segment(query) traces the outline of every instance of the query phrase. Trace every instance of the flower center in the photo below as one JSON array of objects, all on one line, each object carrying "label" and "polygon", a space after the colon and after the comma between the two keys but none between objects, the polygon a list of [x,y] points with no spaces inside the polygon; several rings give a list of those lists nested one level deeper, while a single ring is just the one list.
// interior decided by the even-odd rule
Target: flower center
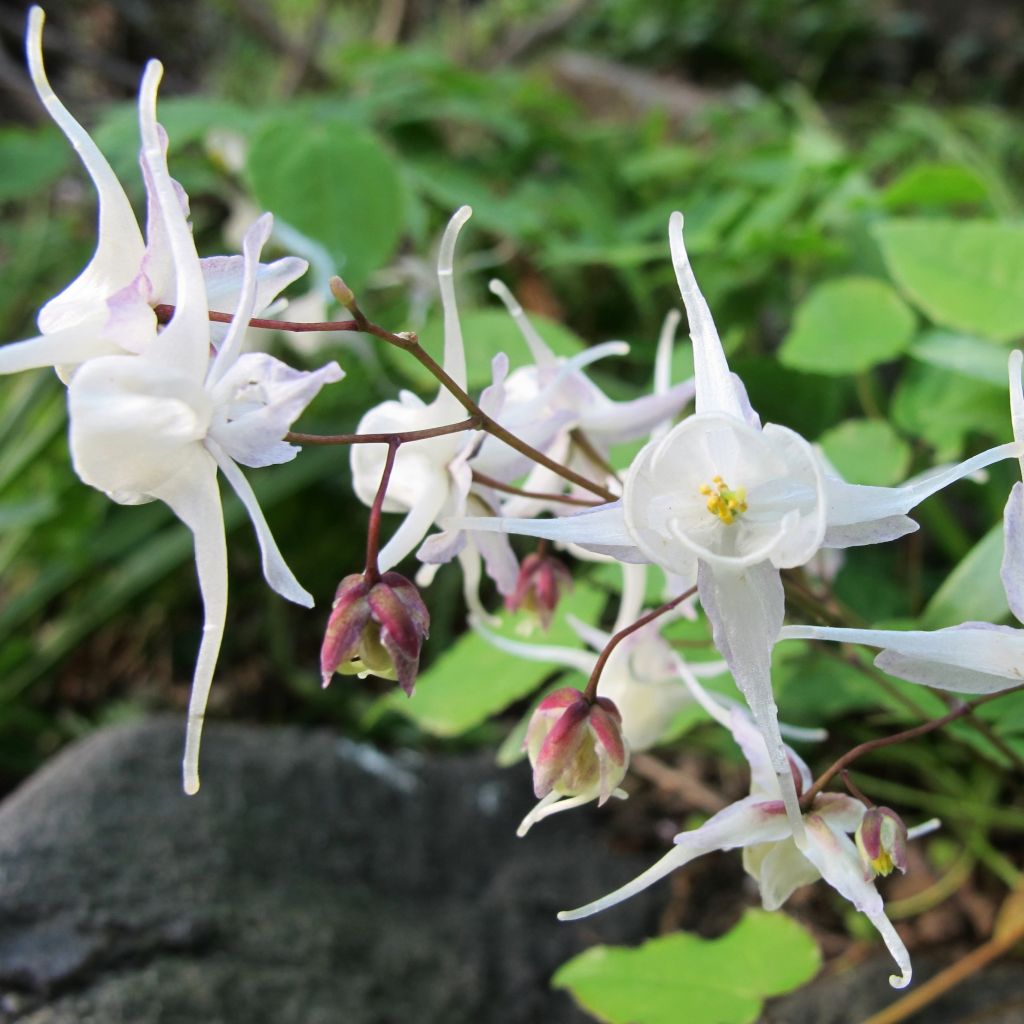
[{"label": "flower center", "polygon": [[747,510],[746,495],[746,488],[730,489],[721,476],[717,475],[712,478],[712,485],[702,484],[699,489],[700,493],[707,497],[706,507],[709,512],[718,518],[726,525],[732,524],[738,516]]}]

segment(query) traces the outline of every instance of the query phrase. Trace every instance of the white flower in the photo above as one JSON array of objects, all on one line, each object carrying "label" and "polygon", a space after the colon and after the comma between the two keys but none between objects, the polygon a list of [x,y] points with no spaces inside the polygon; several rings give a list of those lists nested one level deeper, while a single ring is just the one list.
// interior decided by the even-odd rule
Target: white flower
[{"label": "white flower", "polygon": [[272,588],[289,599],[310,607],[313,598],[299,585],[281,557],[252,490],[237,463],[255,467],[288,461],[300,450],[282,440],[290,425],[325,383],[341,379],[341,369],[334,362],[311,374],[295,371],[264,353],[237,354],[256,299],[258,255],[272,227],[269,214],[250,229],[244,244],[244,275],[237,313],[218,352],[211,358],[211,335],[203,270],[166,164],[166,154],[156,120],[156,93],[163,68],[155,61],[147,66],[140,90],[140,122],[144,159],[175,269],[176,312],[170,322],[141,354],[94,357],[81,365],[69,385],[70,443],[75,472],[85,481],[121,503],[134,504],[157,499],[164,501],[194,534],[196,560],[205,618],[191,695],[183,772],[186,793],[198,790],[198,755],[203,716],[223,633],[227,596],[227,564],[223,517],[217,477],[219,467],[250,514],[261,547],[264,575]]},{"label": "white flower", "polygon": [[784,598],[780,569],[806,564],[822,546],[839,547],[888,541],[917,528],[907,513],[922,500],[952,482],[1006,457],[1020,457],[1024,447],[1018,442],[997,447],[955,466],[943,468],[896,488],[852,485],[828,474],[825,465],[809,443],[788,428],[760,424],[741,383],[730,371],[712,316],[694,278],[684,245],[682,214],[670,217],[669,236],[674,268],[687,312],[694,349],[696,413],[639,452],[624,483],[623,500],[558,520],[477,520],[462,524],[475,529],[502,529],[581,545],[626,561],[651,561],[677,576],[683,585],[698,585],[701,603],[712,624],[715,645],[724,656],[766,742],[797,843],[803,842],[803,824],[784,752],[770,678],[771,651],[784,621]]},{"label": "white flower", "polygon": [[[733,709],[730,716],[706,696],[702,701],[709,712],[730,728],[751,767],[751,794],[717,813],[699,828],[676,835],[674,848],[640,876],[609,895],[580,908],[558,914],[560,920],[579,920],[624,901],[701,855],[714,851],[742,848],[744,869],[757,881],[765,910],[777,910],[797,888],[822,878],[869,918],[884,940],[901,973],[890,977],[892,986],[902,988],[911,983],[911,964],[905,945],[885,915],[882,901],[849,834],[856,831],[865,813],[865,806],[851,797],[835,793],[820,793],[802,819],[804,837],[798,846],[784,806],[773,765],[767,756],[763,739],[742,710]],[[809,787],[812,780],[806,764],[790,749],[786,748],[787,766],[799,792]]]},{"label": "white flower", "polygon": [[[176,293],[173,262],[145,161],[143,167],[148,196],[147,239],[144,243],[133,209],[121,185],[101,151],[52,90],[44,70],[42,48],[43,10],[31,7],[26,38],[27,59],[32,81],[45,108],[78,153],[96,188],[99,203],[97,248],[88,265],[65,290],[47,302],[38,315],[39,336],[0,347],[0,374],[48,366],[57,367],[66,381],[77,365],[97,356],[126,352],[141,353],[154,341],[159,329],[153,306],[176,303]],[[219,256],[201,260],[210,310],[231,313],[237,308],[242,279],[242,257]],[[256,308],[269,304],[281,289],[306,272],[306,261],[290,257],[259,266]],[[176,183],[172,183],[176,201],[187,215],[187,197]]]}]

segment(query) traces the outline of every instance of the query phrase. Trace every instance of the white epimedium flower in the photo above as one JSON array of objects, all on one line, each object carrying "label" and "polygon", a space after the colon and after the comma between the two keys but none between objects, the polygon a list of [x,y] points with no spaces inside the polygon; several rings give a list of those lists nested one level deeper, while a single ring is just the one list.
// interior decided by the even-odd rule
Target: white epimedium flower
[{"label": "white epimedium flower", "polygon": [[185,792],[197,792],[199,744],[205,708],[223,634],[227,597],[227,559],[223,515],[217,477],[220,469],[250,514],[261,547],[264,576],[271,587],[290,600],[311,607],[313,598],[297,583],[276,546],[250,485],[237,464],[260,466],[289,461],[300,450],[283,440],[291,424],[324,384],[341,379],[341,370],[334,362],[313,373],[297,372],[263,353],[238,354],[256,297],[259,254],[273,223],[268,214],[249,230],[244,246],[244,276],[237,312],[219,351],[211,358],[211,336],[204,277],[191,235],[167,169],[166,155],[156,120],[156,94],[163,68],[155,61],[147,66],[140,91],[140,124],[146,165],[174,264],[177,302],[174,317],[142,354],[91,358],[80,367],[69,385],[70,443],[75,472],[86,482],[123,504],[162,499],[193,532],[199,582],[204,604],[204,624],[190,701],[183,771]]},{"label": "white epimedium flower", "polygon": [[952,482],[1004,458],[1020,456],[1024,448],[1019,442],[995,447],[956,466],[939,469],[896,488],[851,485],[829,474],[823,461],[805,440],[786,427],[760,424],[740,381],[731,373],[711,314],[697,284],[684,246],[682,214],[673,214],[668,225],[672,260],[689,321],[694,353],[696,412],[662,438],[652,441],[637,457],[626,478],[621,501],[557,520],[477,520],[464,524],[474,529],[501,529],[580,545],[625,561],[653,561],[688,585],[697,583],[702,604],[712,624],[715,644],[724,656],[767,743],[797,843],[802,842],[803,826],[792,777],[786,764],[770,677],[771,650],[783,623],[785,602],[779,569],[806,564],[822,546],[839,547],[888,541],[918,528],[906,514],[921,501]]},{"label": "white epimedium flower", "polygon": [[[144,161],[148,200],[147,238],[144,242],[135,214],[121,184],[97,145],[55,94],[45,74],[42,51],[42,33],[45,15],[38,6],[30,10],[26,39],[27,60],[32,81],[44,107],[78,153],[98,195],[98,242],[89,264],[67,288],[44,305],[38,316],[39,336],[0,347],[0,374],[52,366],[67,380],[76,366],[96,356],[145,351],[160,330],[153,306],[176,303],[176,289],[173,261]],[[237,308],[242,280],[242,256],[216,256],[201,261],[210,310],[232,314]],[[306,272],[306,261],[289,257],[259,267],[256,309],[270,304],[279,291]],[[187,196],[174,182],[176,197],[187,215]],[[214,327],[214,340],[220,340],[224,328]]]},{"label": "white epimedium flower", "polygon": [[[590,916],[630,898],[691,861],[710,852],[742,848],[744,868],[757,882],[765,910],[779,909],[796,889],[822,878],[872,921],[901,971],[890,977],[890,984],[901,989],[910,983],[913,970],[905,945],[886,916],[881,899],[849,834],[856,831],[867,811],[859,801],[840,793],[819,793],[802,817],[803,835],[798,846],[763,739],[744,712],[737,708],[728,713],[698,687],[692,691],[708,712],[729,729],[751,767],[751,794],[714,815],[699,828],[676,835],[674,848],[641,875],[609,895],[577,909],[559,913],[559,920],[570,921]],[[812,780],[809,769],[796,753],[786,747],[787,766],[800,793],[810,787]],[[933,827],[931,823],[911,833],[916,836]]]},{"label": "white epimedium flower", "polygon": [[[675,311],[667,318],[659,340],[656,373],[665,380],[649,395],[626,401],[613,401],[583,372],[586,365],[610,355],[626,356],[631,349],[625,342],[609,342],[586,351],[583,358],[558,358],[543,339],[524,310],[503,282],[492,279],[489,289],[499,297],[516,324],[534,359],[533,365],[516,368],[505,382],[509,405],[529,405],[541,399],[554,412],[566,413],[565,431],[579,430],[594,447],[602,460],[606,461],[611,446],[649,436],[660,425],[668,423],[694,397],[694,384],[691,379],[671,387],[668,382],[672,347],[679,316]],[[591,474],[604,471],[586,453],[575,450],[567,451],[565,460]]]}]

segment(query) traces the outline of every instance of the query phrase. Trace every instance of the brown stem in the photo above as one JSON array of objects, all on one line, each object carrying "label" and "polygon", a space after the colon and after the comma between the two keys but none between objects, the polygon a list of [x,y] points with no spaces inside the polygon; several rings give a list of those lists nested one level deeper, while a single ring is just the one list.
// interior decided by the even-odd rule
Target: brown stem
[{"label": "brown stem", "polygon": [[869,799],[856,785],[850,777],[848,770],[844,768],[840,773],[844,784],[852,796],[870,808],[874,806],[874,802]]},{"label": "brown stem", "polygon": [[[249,322],[250,327],[293,333],[318,332],[354,332],[363,330],[355,320],[316,322],[296,322],[271,319],[251,318]],[[175,310],[175,306],[170,304],[158,304],[153,307],[159,323],[168,323]],[[210,322],[231,323],[235,315],[209,310],[208,315]]]},{"label": "brown stem", "polygon": [[324,445],[346,445],[368,443],[391,443],[396,440],[400,443],[412,442],[479,428],[479,422],[474,416],[461,421],[436,427],[396,433],[374,433],[327,435],[310,434],[291,432],[285,435],[284,440],[297,444]]},{"label": "brown stem", "polygon": [[599,655],[593,669],[583,694],[591,703],[596,699],[599,680],[604,667],[610,655],[620,642],[630,635],[676,607],[684,600],[696,593],[697,589],[695,585],[676,597],[642,616],[634,622],[620,630],[612,636]]},{"label": "brown stem", "polygon": [[474,469],[473,474],[474,481],[501,492],[524,497],[559,502],[566,504],[590,508],[598,506],[601,502],[560,494],[527,490],[513,485],[504,483]]},{"label": "brown stem", "polygon": [[1005,695],[1024,690],[1024,683],[997,693],[984,695],[955,708],[945,715],[912,728],[890,736],[864,742],[853,748],[832,764],[812,785],[801,797],[801,805],[805,810],[810,807],[814,799],[835,775],[841,772],[861,756],[874,750],[915,738],[940,728],[970,713],[975,708]]},{"label": "brown stem", "polygon": [[380,575],[378,563],[379,544],[382,508],[398,450],[402,442],[396,435],[388,441],[389,446],[377,493],[371,508],[368,528],[365,578],[368,583],[374,583]]},{"label": "brown stem", "polygon": [[591,461],[614,479],[619,480],[618,472],[597,448],[587,435],[578,427],[571,430],[570,435],[572,440]]},{"label": "brown stem", "polygon": [[[569,467],[559,463],[520,439],[487,415],[468,394],[422,347],[414,333],[396,334],[370,321],[351,297],[346,306],[354,319],[346,321],[303,323],[276,320],[250,319],[250,326],[290,332],[335,331],[356,331],[370,334],[410,354],[440,382],[479,424],[479,429],[484,430],[536,463],[541,465],[568,481],[589,491],[607,502],[617,501],[617,496],[607,488],[588,479]],[[173,314],[175,306],[160,303],[155,308],[159,321],[166,322]],[[229,323],[234,318],[230,315],[211,311],[208,315],[212,321]]]}]

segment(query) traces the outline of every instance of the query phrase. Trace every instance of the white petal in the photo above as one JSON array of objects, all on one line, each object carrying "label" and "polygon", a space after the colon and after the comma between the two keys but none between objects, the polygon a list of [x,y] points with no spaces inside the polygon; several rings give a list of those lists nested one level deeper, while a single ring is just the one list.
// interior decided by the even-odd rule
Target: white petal
[{"label": "white petal", "polygon": [[[240,256],[216,256],[203,258],[200,262],[211,310],[231,314],[237,310],[242,287],[244,259]],[[257,272],[257,287],[254,308],[257,314],[272,304],[280,292],[304,274],[309,266],[307,261],[298,257],[284,257],[269,263],[260,263]]]},{"label": "white petal", "polygon": [[313,597],[300,585],[283,559],[249,482],[236,464],[213,441],[208,439],[206,445],[227,480],[246,509],[255,530],[261,553],[263,574],[269,586],[276,592],[287,599],[308,608],[314,605]]},{"label": "white petal", "polygon": [[829,548],[843,548],[889,542],[919,530],[919,524],[907,516],[897,515],[855,524],[828,526],[823,536],[822,547]]},{"label": "white petal", "polygon": [[[459,233],[472,214],[470,206],[463,206],[458,209],[449,221],[441,241],[437,270],[444,322],[444,346],[443,367],[456,384],[465,389],[467,382],[465,352],[453,280],[454,252]],[[454,415],[463,408],[452,395],[442,387],[435,403],[439,408],[450,409]]]},{"label": "white petal", "polygon": [[821,877],[816,867],[804,855],[790,838],[779,842],[744,848],[743,864],[746,871],[757,880],[764,910],[771,911],[779,909],[796,889],[812,883]]},{"label": "white petal", "polygon": [[233,365],[239,356],[244,335],[253,312],[256,295],[256,277],[261,252],[273,229],[273,217],[269,213],[263,215],[247,230],[243,240],[243,279],[237,308],[227,333],[207,373],[207,388],[215,385]]},{"label": "white petal", "polygon": [[797,844],[802,844],[802,818],[786,749],[779,730],[778,713],[771,686],[771,651],[783,624],[785,600],[779,571],[766,562],[738,572],[714,571],[702,566],[697,578],[701,603],[712,625],[714,645],[726,660],[764,740]]},{"label": "white petal", "polygon": [[673,265],[687,314],[693,346],[697,413],[723,413],[743,419],[743,411],[712,315],[694,277],[683,239],[683,214],[676,212],[670,216],[668,231]]},{"label": "white petal", "polygon": [[[1022,382],[1022,366],[1024,366],[1024,354],[1019,350],[1014,350],[1009,354],[1008,363],[1011,415],[1013,434],[1015,441],[1024,441],[1024,382]],[[1024,472],[1024,456],[1021,461],[1022,474]]]},{"label": "white petal", "polygon": [[[637,620],[641,614],[646,594],[646,584],[648,572],[646,565],[630,564],[625,563],[621,566],[623,581],[619,607],[612,633],[616,633]],[[679,592],[687,588],[683,586]]]},{"label": "white petal", "polygon": [[631,401],[615,402],[604,408],[589,412],[581,418],[580,426],[588,436],[592,435],[604,444],[615,444],[629,441],[649,434],[661,424],[666,424],[694,397],[694,384],[692,380],[677,385],[664,394],[647,395]]},{"label": "white petal", "polygon": [[954,482],[1006,458],[1018,458],[1023,450],[1020,443],[1015,442],[990,449],[960,463],[925,475],[900,487],[884,487],[850,484],[832,477],[825,477],[825,489],[828,506],[827,525],[830,530],[835,526],[867,523],[871,521],[906,515],[913,508],[928,497]]},{"label": "white petal", "polygon": [[782,840],[790,834],[785,815],[765,812],[763,801],[748,798],[733,804],[716,814],[698,829],[678,835],[675,839],[676,846],[651,867],[630,882],[606,896],[574,910],[559,912],[558,919],[564,921],[576,920],[590,916],[634,896],[678,868],[702,855],[715,850],[727,850],[755,843]]},{"label": "white petal", "polygon": [[201,736],[206,707],[223,635],[228,595],[227,557],[222,509],[213,460],[197,446],[196,455],[187,471],[160,487],[156,496],[165,501],[193,533],[198,577],[204,608],[204,625],[194,673],[188,712],[186,741],[183,763],[183,780],[185,792],[191,795],[199,790],[198,764]]},{"label": "white petal", "polygon": [[100,356],[119,354],[121,350],[119,346],[107,339],[105,328],[105,317],[98,316],[86,321],[26,340],[11,343],[0,347],[0,374],[14,373],[37,368],[63,365],[75,365]]},{"label": "white petal", "polygon": [[1010,609],[1019,621],[1024,621],[1024,483],[1018,481],[1013,487],[1004,509],[1003,519],[1004,525],[1004,551],[1000,574]]},{"label": "white petal", "polygon": [[620,501],[557,519],[511,519],[503,517],[469,517],[450,524],[469,530],[500,532],[545,538],[566,543],[578,544],[592,550],[611,553],[620,560],[642,562],[647,560],[635,547],[625,527]]},{"label": "white petal", "polygon": [[381,571],[387,571],[407,556],[417,547],[437,518],[447,498],[448,484],[444,476],[439,476],[434,486],[427,488],[418,502],[411,506],[403,522],[379,552],[378,560]]},{"label": "white petal", "polygon": [[90,262],[75,281],[43,307],[38,317],[39,327],[46,334],[77,322],[94,311],[107,297],[131,282],[138,272],[143,257],[144,245],[135,215],[122,187],[106,159],[85,130],[74,118],[53,92],[45,74],[42,51],[42,32],[45,15],[40,7],[32,7],[29,14],[26,49],[30,74],[37,93],[50,115],[78,153],[97,190],[99,205],[97,248]]},{"label": "white petal", "polygon": [[890,976],[890,984],[896,988],[906,987],[911,981],[912,971],[909,955],[904,944],[885,915],[882,901],[872,882],[866,880],[860,857],[852,841],[844,834],[836,832],[818,816],[810,814],[807,820],[807,846],[804,853],[815,865],[825,880],[860,911],[866,915],[879,932],[901,971],[900,975]]},{"label": "white petal", "polygon": [[862,644],[883,649],[875,664],[900,678],[941,689],[982,694],[998,692],[1024,682],[1024,629],[975,622],[933,631],[901,631],[852,629],[800,625],[783,627],[778,639],[816,639]]},{"label": "white petal", "polygon": [[537,366],[543,368],[553,368],[558,364],[555,355],[537,331],[512,293],[502,281],[493,278],[489,284],[490,291],[500,299],[515,322],[528,346]]},{"label": "white petal", "polygon": [[504,637],[491,631],[478,622],[472,621],[472,628],[495,647],[510,654],[530,660],[577,670],[588,677],[592,671],[597,658],[594,654],[580,650],[551,645],[528,643]]},{"label": "white petal", "polygon": [[123,500],[130,494],[155,496],[159,488],[189,464],[207,431],[211,409],[209,398],[197,383],[150,361],[149,357],[122,355],[92,359],[82,365],[72,380],[68,392],[70,421],[69,440],[75,470],[83,481]]},{"label": "white petal", "polygon": [[181,208],[180,201],[167,167],[165,150],[156,119],[156,96],[163,69],[159,61],[150,61],[146,67],[139,95],[140,130],[143,144],[142,154],[152,179],[153,193],[162,215],[174,264],[176,281],[175,312],[170,322],[152,345],[151,354],[186,375],[201,382],[205,377],[209,360],[210,332],[205,286],[193,238]]}]

